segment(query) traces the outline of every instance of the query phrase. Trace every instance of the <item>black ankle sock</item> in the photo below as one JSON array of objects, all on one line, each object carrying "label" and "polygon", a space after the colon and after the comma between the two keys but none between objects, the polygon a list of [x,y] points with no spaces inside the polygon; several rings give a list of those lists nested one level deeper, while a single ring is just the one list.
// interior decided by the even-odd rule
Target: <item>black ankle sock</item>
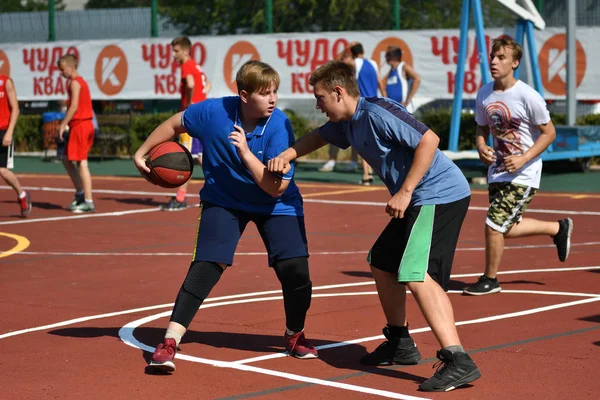
[{"label": "black ankle sock", "polygon": [[410,338],[409,330],[408,329],[408,325],[404,326],[396,326],[388,324],[387,323],[387,327],[391,335],[395,337],[404,338]]}]

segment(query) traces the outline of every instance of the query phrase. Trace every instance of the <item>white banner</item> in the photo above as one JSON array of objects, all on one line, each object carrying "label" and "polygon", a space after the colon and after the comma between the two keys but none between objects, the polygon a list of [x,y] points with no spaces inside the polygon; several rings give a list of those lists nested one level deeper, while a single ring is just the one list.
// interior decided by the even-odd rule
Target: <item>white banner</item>
[{"label": "white banner", "polygon": [[[280,99],[312,98],[308,77],[315,68],[334,57],[350,41],[361,41],[366,52],[365,56],[374,59],[380,66],[381,77],[387,72],[384,56],[387,45],[398,45],[404,50],[403,60],[412,65],[423,79],[415,100],[417,104],[433,99],[449,99],[453,97],[459,38],[459,30],[418,30],[408,31],[346,32],[279,34],[265,35],[193,37],[192,57],[202,66],[213,86],[209,98],[236,94],[235,73],[244,62],[251,59],[259,59],[272,65],[281,75]],[[180,73],[172,58],[169,39],[153,39],[82,41],[27,44],[0,44],[0,74],[11,75],[15,84],[19,100],[41,100],[62,99],[66,97],[65,81],[56,67],[56,61],[64,54],[74,51],[80,58],[79,72],[88,82],[94,99],[137,99],[178,98]],[[551,28],[534,32],[545,98],[560,99],[565,97],[566,81],[566,36],[563,28]],[[578,27],[577,32],[577,99],[582,100],[600,100],[600,69],[592,66],[600,63],[600,28],[588,28]],[[464,98],[473,98],[482,82],[474,30],[469,35],[464,84]],[[520,78],[531,84],[529,53],[525,47]],[[486,31],[486,40],[489,49],[491,39],[505,33],[513,36],[514,30],[491,29]]]}]

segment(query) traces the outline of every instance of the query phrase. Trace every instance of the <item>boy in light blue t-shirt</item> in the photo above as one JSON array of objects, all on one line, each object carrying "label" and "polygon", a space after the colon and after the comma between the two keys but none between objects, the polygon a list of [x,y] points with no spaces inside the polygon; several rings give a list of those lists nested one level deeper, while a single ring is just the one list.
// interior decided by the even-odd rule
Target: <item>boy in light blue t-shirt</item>
[{"label": "boy in light blue t-shirt", "polygon": [[307,154],[329,143],[342,148],[353,146],[384,182],[391,195],[385,210],[392,218],[371,249],[368,259],[387,321],[383,332],[388,340],[371,353],[361,358],[361,363],[369,365],[416,364],[422,357],[409,333],[406,315],[406,286],[410,289],[441,346],[437,354],[442,364],[435,374],[418,387],[424,391],[447,391],[478,379],[480,371],[461,345],[455,325],[452,306],[446,292],[454,255],[461,227],[469,206],[470,188],[464,176],[457,166],[438,149],[439,139],[436,134],[406,111],[402,105],[390,99],[375,97],[366,98],[360,97],[359,87],[353,69],[342,61],[330,61],[314,71],[310,78],[318,108],[328,116],[329,122],[299,139],[297,143],[269,162],[269,171],[286,172],[293,159]]}]

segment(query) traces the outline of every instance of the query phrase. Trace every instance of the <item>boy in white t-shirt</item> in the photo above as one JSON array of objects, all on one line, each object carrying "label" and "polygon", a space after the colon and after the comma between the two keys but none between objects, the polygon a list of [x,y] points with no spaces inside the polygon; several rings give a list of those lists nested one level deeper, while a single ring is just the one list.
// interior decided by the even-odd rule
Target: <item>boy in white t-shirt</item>
[{"label": "boy in white t-shirt", "polygon": [[[501,288],[496,277],[503,253],[505,238],[517,238],[529,236],[547,235],[552,237],[557,248],[559,261],[565,261],[569,254],[573,222],[570,218],[552,222],[521,217],[540,185],[542,162],[540,155],[556,139],[556,132],[543,98],[534,89],[514,77],[514,70],[519,66],[522,53],[520,45],[508,37],[502,37],[493,41],[490,57],[490,68],[493,81],[481,87],[477,95],[476,108],[477,135],[476,144],[481,161],[488,166],[489,202],[485,231],[486,243],[486,267],[484,273],[475,284],[465,289],[463,293],[471,295],[484,295],[500,292]],[[494,140],[494,150],[486,144],[490,131]]]}]

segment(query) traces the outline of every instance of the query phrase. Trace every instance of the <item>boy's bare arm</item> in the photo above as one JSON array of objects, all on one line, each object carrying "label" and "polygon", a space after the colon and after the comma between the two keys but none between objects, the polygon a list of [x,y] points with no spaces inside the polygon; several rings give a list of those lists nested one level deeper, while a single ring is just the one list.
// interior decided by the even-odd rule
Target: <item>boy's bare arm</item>
[{"label": "boy's bare arm", "polygon": [[61,123],[59,129],[58,135],[61,141],[63,138],[63,134],[68,124],[71,120],[75,114],[77,110],[79,101],[79,97],[81,90],[81,86],[78,81],[72,80],[71,84],[69,89],[71,93],[71,102],[65,117]]}]

